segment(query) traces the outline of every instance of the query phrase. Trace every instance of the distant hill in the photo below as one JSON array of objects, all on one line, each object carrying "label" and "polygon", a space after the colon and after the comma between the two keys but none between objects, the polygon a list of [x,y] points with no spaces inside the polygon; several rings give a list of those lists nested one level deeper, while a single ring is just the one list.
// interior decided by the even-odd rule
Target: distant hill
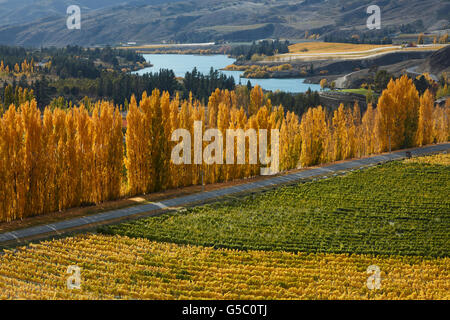
[{"label": "distant hill", "polygon": [[63,18],[66,14],[67,7],[71,5],[79,5],[82,10],[88,12],[94,10],[118,5],[127,2],[124,0],[47,0],[0,0],[0,26],[24,24],[44,18],[52,17],[54,19]]},{"label": "distant hill", "polygon": [[[382,31],[405,24],[415,24],[422,19],[424,30],[434,26],[449,27],[450,2],[445,0],[311,0],[184,0],[137,0],[133,1],[113,0],[26,0],[0,1],[0,43],[30,46],[100,45],[131,41],[142,43],[157,43],[163,41],[192,42],[227,41],[248,41],[266,38],[302,38],[306,31],[322,35],[339,30],[367,30],[366,23],[368,16],[366,10],[369,5],[376,4],[380,5],[382,16]],[[65,9],[68,5],[79,3],[82,8],[82,30],[68,30],[66,26]]]},{"label": "distant hill", "polygon": [[444,72],[450,73],[450,46],[441,49],[435,52],[427,58],[423,64],[419,67],[422,72],[428,72],[435,75],[439,76]]}]

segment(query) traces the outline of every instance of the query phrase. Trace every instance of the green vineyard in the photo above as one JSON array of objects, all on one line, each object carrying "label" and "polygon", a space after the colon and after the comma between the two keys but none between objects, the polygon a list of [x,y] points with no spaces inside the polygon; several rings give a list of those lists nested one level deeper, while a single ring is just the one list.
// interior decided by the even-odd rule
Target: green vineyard
[{"label": "green vineyard", "polygon": [[258,195],[252,195],[189,209],[183,213],[170,213],[138,221],[99,229],[103,233],[145,238],[158,241],[247,250],[273,250],[277,251],[401,255],[416,255],[434,257],[448,257],[450,253],[450,166],[422,161],[405,161],[392,163],[319,181],[284,187]]}]

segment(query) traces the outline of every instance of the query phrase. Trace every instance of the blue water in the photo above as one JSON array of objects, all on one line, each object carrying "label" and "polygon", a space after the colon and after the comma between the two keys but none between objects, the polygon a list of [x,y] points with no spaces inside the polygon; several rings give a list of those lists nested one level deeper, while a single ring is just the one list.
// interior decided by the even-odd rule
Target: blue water
[{"label": "blue water", "polygon": [[[145,68],[136,72],[138,74],[143,74],[151,72],[157,72],[161,69],[172,69],[177,77],[184,77],[186,72],[191,71],[196,66],[198,71],[205,74],[209,73],[212,66],[215,69],[221,69],[235,62],[235,59],[230,58],[225,55],[190,55],[168,54],[143,54],[146,61],[152,64],[154,67]],[[245,85],[249,79],[253,86],[257,84],[266,90],[275,91],[277,90],[294,93],[304,92],[310,89],[320,91],[320,85],[314,84],[305,84],[303,79],[299,78],[281,79],[251,79],[241,78],[243,72],[239,71],[220,71],[224,74],[234,77],[236,84],[241,83]]]}]

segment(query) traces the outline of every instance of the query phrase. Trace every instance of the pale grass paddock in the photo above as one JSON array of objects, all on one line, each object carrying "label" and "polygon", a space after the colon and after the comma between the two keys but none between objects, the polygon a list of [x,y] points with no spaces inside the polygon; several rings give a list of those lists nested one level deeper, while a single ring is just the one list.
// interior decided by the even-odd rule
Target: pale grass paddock
[{"label": "pale grass paddock", "polygon": [[383,45],[361,44],[342,43],[320,42],[305,42],[303,43],[299,43],[289,46],[289,53],[303,53],[302,49],[303,50],[307,49],[308,51],[304,52],[305,54],[312,53],[317,53],[340,52],[345,53],[351,51],[365,51],[375,49],[383,48],[392,47],[392,45]]}]

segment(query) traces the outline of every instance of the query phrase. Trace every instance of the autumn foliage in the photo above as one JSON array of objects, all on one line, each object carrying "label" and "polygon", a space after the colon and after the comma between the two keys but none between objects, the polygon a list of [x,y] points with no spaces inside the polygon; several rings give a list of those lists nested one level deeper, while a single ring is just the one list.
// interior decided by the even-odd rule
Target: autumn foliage
[{"label": "autumn foliage", "polygon": [[122,117],[115,107],[107,102],[98,103],[90,116],[83,106],[67,111],[46,109],[43,114],[37,109],[35,100],[22,104],[18,109],[12,104],[1,120],[0,133],[0,175],[2,183],[0,187],[0,221],[9,221],[66,209],[84,204],[95,203],[120,197],[123,161]]},{"label": "autumn foliage", "polygon": [[1,61],[0,62],[0,74],[4,73],[8,74],[13,71],[17,74],[31,74],[35,72],[35,64],[33,59],[29,62],[25,59],[20,65],[17,63],[15,64],[13,70],[10,69],[8,65],[5,64],[3,60]]},{"label": "autumn foliage", "polygon": [[[65,111],[60,109],[39,111],[34,100],[23,102],[18,108],[12,104],[2,116],[0,123],[0,202],[0,221],[9,221],[118,198],[124,196],[143,194],[191,185],[228,181],[259,175],[261,163],[251,164],[247,151],[244,164],[226,164],[227,154],[223,153],[223,164],[189,164],[175,165],[170,159],[172,149],[179,142],[172,142],[170,138],[174,129],[185,128],[193,135],[193,121],[202,121],[204,128],[216,128],[224,132],[229,129],[280,130],[280,169],[284,170],[368,155],[403,148],[448,141],[450,136],[450,106],[434,106],[434,96],[427,90],[421,98],[411,80],[405,76],[397,80],[391,80],[387,88],[382,94],[376,108],[370,104],[363,116],[358,105],[348,108],[342,105],[331,113],[322,107],[311,108],[300,118],[296,114],[284,111],[283,106],[272,106],[270,99],[265,99],[262,89],[256,85],[250,93],[245,109],[236,91],[217,90],[211,94],[207,106],[193,99],[181,100],[178,96],[170,97],[168,93],[155,90],[148,96],[145,92],[138,103],[135,97],[130,100],[125,138],[122,126],[122,114],[110,102],[98,102],[91,113],[82,106]],[[245,138],[245,150],[258,145]],[[202,149],[210,143],[202,142]],[[236,143],[234,155],[236,161]]]}]

